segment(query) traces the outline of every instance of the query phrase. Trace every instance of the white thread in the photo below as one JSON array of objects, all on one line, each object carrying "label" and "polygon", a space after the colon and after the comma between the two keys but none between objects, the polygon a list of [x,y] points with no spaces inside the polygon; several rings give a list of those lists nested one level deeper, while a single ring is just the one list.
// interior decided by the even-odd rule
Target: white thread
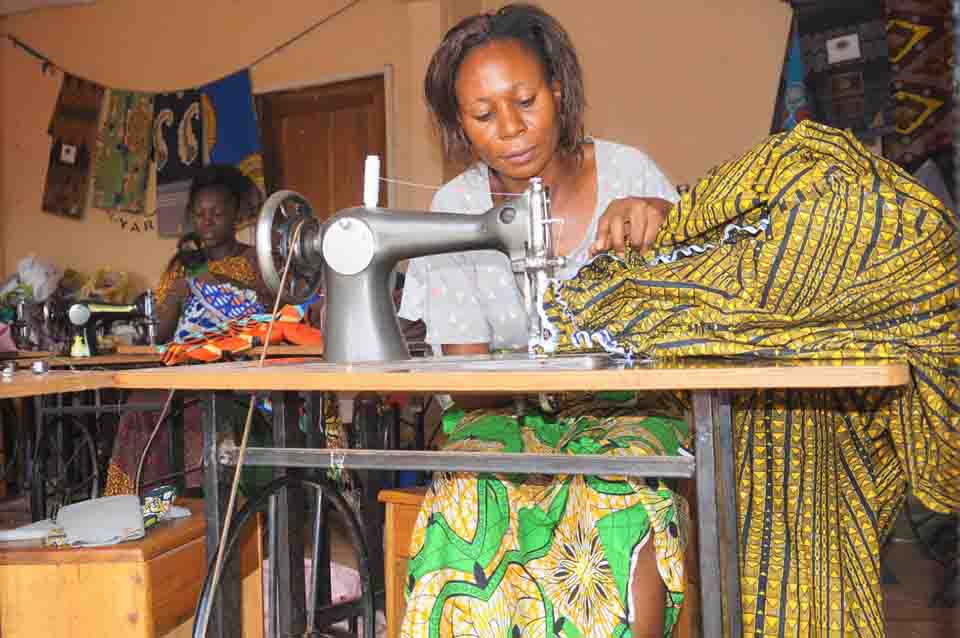
[{"label": "white thread", "polygon": [[[380,180],[389,183],[435,191],[439,191],[443,186],[438,186],[419,183],[411,181],[383,177],[379,177]],[[517,193],[495,192],[491,191],[489,195],[494,196],[516,197],[523,193]],[[464,188],[462,189],[454,189],[460,192],[465,192],[468,190]]]}]

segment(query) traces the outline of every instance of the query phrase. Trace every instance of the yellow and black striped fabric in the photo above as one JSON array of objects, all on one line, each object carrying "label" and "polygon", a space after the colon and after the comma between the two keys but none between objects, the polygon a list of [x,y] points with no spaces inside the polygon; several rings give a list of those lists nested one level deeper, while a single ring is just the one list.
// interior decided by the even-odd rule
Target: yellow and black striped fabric
[{"label": "yellow and black striped fabric", "polygon": [[806,121],[789,133],[773,136],[743,156],[716,168],[674,207],[659,234],[656,253],[598,257],[571,280],[556,283],[544,301],[558,351],[574,351],[600,341],[609,349],[662,359],[702,356],[781,357],[832,360],[896,358],[910,362],[913,382],[905,388],[867,391],[745,392],[735,396],[738,498],[745,636],[883,636],[883,617],[879,580],[879,551],[908,487],[929,507],[941,511],[960,509],[960,290],[957,283],[957,223],[952,213],[897,166],[867,152],[851,134]]}]

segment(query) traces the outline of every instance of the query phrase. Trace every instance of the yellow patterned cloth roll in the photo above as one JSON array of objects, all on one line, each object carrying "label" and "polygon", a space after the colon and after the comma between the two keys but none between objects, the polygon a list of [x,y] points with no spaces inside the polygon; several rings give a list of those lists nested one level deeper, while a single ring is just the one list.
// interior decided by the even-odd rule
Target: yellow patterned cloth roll
[{"label": "yellow patterned cloth roll", "polygon": [[744,155],[713,170],[675,205],[659,234],[656,253],[597,257],[574,278],[554,284],[544,302],[556,352],[597,348],[665,359],[699,356],[780,357],[832,360],[898,358],[911,364],[912,383],[904,388],[884,390],[743,392],[735,397],[739,520],[745,636],[882,636],[884,631],[879,576],[879,550],[909,487],[928,506],[941,512],[960,509],[960,335],[956,217],[897,166],[866,151],[851,134],[806,121],[787,134],[773,136]]}]

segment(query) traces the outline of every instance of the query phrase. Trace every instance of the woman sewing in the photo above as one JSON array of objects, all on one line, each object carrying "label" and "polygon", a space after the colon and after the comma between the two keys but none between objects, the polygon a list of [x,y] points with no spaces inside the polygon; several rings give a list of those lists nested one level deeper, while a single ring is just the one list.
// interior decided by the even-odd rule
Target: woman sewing
[{"label": "woman sewing", "polygon": [[177,252],[157,286],[157,312],[160,323],[159,336],[162,341],[183,341],[229,320],[265,312],[272,296],[260,277],[255,247],[237,242],[236,229],[242,209],[251,209],[250,201],[259,191],[250,179],[231,166],[208,166],[193,180],[187,206],[194,231],[181,240]]},{"label": "woman sewing", "polygon": [[[195,177],[190,188],[187,210],[194,231],[179,242],[177,254],[172,258],[156,289],[160,340],[164,342],[181,342],[192,339],[227,321],[265,312],[272,306],[271,295],[259,275],[254,247],[236,241],[236,230],[242,211],[253,212],[258,208],[259,192],[253,182],[232,166],[212,165],[203,168]],[[107,477],[106,495],[136,493],[134,482],[139,458],[159,415],[154,412],[126,412],[119,425]],[[199,485],[201,460],[201,409],[194,405],[184,410],[184,459],[189,487]],[[147,483],[169,475],[166,440],[169,428],[162,426],[145,459],[142,482]],[[130,402],[163,402],[166,393],[136,393]]]},{"label": "woman sewing", "polygon": [[[432,202],[435,209],[481,212],[539,175],[551,189],[557,245],[573,264],[548,291],[543,308],[557,352],[577,352],[582,336],[613,335],[605,347],[669,360],[706,355],[836,361],[893,358],[910,363],[912,382],[900,388],[866,390],[744,391],[733,394],[743,631],[758,636],[884,636],[878,555],[909,488],[930,508],[947,512],[960,509],[960,380],[960,298],[955,217],[899,167],[867,151],[851,133],[807,121],[716,167],[673,207],[670,187],[645,155],[581,135],[582,90],[571,44],[557,23],[538,9],[516,5],[465,20],[447,33],[427,71],[426,94],[449,154],[468,153],[476,163],[442,189]],[[404,638],[496,635],[651,636],[669,633],[683,598],[684,502],[660,484],[591,477],[555,478],[451,474],[435,477],[413,535]],[[663,405],[648,409],[621,396],[542,398],[517,419],[513,410],[448,410],[444,417],[450,448],[600,454],[677,454],[686,429]],[[526,326],[519,294],[505,259],[491,252],[414,259],[408,270],[401,315],[427,324],[427,340],[446,355],[525,346]],[[623,258],[588,253],[632,247]]]},{"label": "woman sewing", "polygon": [[[403,638],[447,637],[487,627],[498,635],[560,635],[608,638],[628,629],[634,638],[658,638],[671,634],[685,593],[683,567],[685,503],[662,482],[591,477],[490,477],[459,473],[435,477],[415,530]],[[480,213],[527,188],[529,179],[539,175],[550,190],[554,243],[569,262],[562,276],[574,273],[596,252],[650,244],[677,193],[651,159],[639,150],[584,136],[584,91],[578,59],[568,35],[556,20],[536,7],[513,4],[495,13],[467,18],[447,34],[429,64],[424,90],[448,157],[475,162],[434,196],[432,210]],[[563,453],[676,454],[687,433],[684,421],[638,407],[631,397],[570,395],[550,406],[531,404],[523,420],[510,409],[448,410],[444,419],[450,448]],[[482,251],[415,259],[408,267],[400,317],[426,322],[428,343],[446,355],[481,353],[527,346],[527,314],[508,259],[499,252]]]},{"label": "woman sewing", "polygon": [[194,231],[179,242],[178,250],[160,281],[156,291],[160,339],[181,341],[231,319],[264,313],[272,296],[260,277],[254,247],[239,242],[236,238],[236,228],[242,210],[256,210],[256,204],[250,201],[260,192],[251,181],[234,167],[216,165],[204,168],[192,183],[188,203],[188,210]]}]

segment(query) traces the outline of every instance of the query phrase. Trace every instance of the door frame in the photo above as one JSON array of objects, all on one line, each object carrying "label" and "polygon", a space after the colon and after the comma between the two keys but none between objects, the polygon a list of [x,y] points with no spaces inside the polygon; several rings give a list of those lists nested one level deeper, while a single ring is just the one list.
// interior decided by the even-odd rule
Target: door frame
[{"label": "door frame", "polygon": [[[253,95],[257,96],[271,93],[321,87],[342,82],[365,79],[379,76],[383,77],[384,90],[386,162],[386,174],[392,178],[397,175],[395,164],[397,155],[396,150],[395,130],[396,112],[396,83],[393,65],[387,64],[374,70],[349,74],[334,74],[320,77],[316,79],[287,83],[281,83],[264,86],[254,86]],[[386,194],[387,198],[386,207],[391,208],[396,206],[396,184],[392,182],[387,182]]]}]

